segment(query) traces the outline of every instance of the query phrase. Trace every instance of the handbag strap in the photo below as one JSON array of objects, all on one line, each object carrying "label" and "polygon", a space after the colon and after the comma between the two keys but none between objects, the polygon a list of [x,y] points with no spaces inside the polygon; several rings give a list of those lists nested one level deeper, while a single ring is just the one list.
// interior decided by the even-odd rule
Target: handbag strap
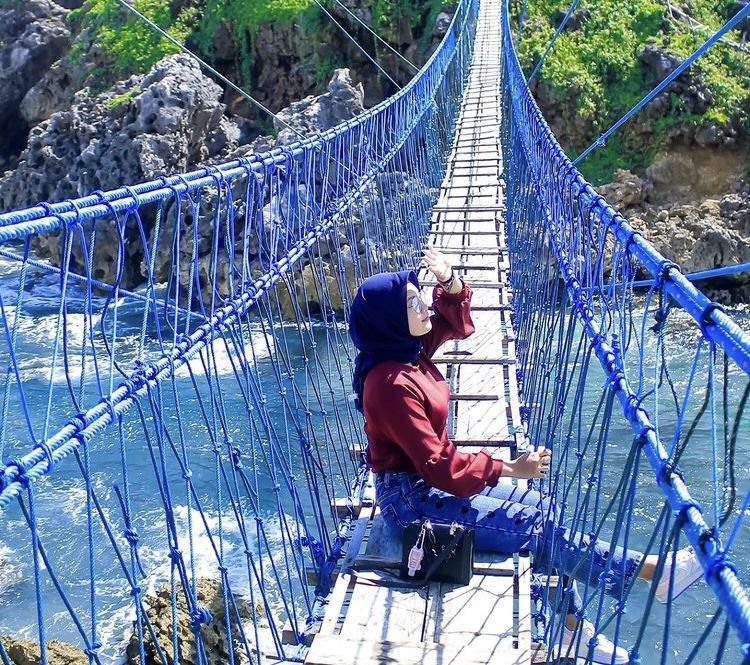
[{"label": "handbag strap", "polygon": [[466,532],[464,528],[457,525],[451,541],[441,550],[437,557],[433,560],[422,581],[421,581],[423,585],[427,585],[432,577],[446,559],[455,552],[458,545]]}]

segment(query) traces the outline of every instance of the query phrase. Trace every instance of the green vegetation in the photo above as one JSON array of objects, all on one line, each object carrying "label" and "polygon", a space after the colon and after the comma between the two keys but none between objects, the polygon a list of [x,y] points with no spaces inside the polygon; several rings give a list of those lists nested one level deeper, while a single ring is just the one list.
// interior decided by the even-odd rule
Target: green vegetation
[{"label": "green vegetation", "polygon": [[108,108],[113,109],[125,104],[129,102],[133,99],[140,93],[140,89],[137,85],[127,91],[119,95],[113,97],[107,101]]},{"label": "green vegetation", "polygon": [[[591,13],[578,30],[563,32],[542,66],[539,77],[561,103],[566,120],[578,116],[590,120],[591,135],[575,137],[586,143],[565,146],[573,156],[614,122],[656,84],[654,77],[638,60],[638,53],[647,44],[654,44],[684,59],[725,21],[728,0],[691,0],[690,5],[695,19],[709,28],[710,32],[693,31],[685,24],[669,21],[665,16],[666,3],[654,0],[584,0],[578,7]],[[602,182],[610,179],[615,168],[638,168],[648,165],[664,139],[669,128],[679,123],[704,123],[725,124],[732,120],[748,128],[748,111],[750,67],[745,56],[724,44],[717,44],[697,62],[695,68],[714,97],[712,104],[703,117],[689,113],[674,94],[664,116],[651,119],[652,134],[647,145],[626,127],[604,147],[593,153],[583,164],[583,173],[595,182]],[[555,21],[568,10],[568,0],[529,0],[519,55],[526,72],[531,73],[557,28]]]},{"label": "green vegetation", "polygon": [[316,14],[320,11],[312,0],[206,0],[203,15],[198,31],[202,36],[210,38],[214,34],[216,26],[223,20],[227,20],[232,24],[234,32],[238,34],[245,31],[253,35],[262,23],[289,23],[305,14]]},{"label": "green vegetation", "polygon": [[[160,59],[169,54],[176,53],[179,49],[136,16],[122,7],[116,0],[87,0],[81,8],[70,13],[70,21],[80,29],[90,28],[94,36],[94,40],[102,49],[109,61],[106,71],[96,72],[105,78],[104,85],[133,74],[146,71]],[[133,7],[179,41],[183,41],[191,32],[197,13],[196,8],[192,7],[184,10],[177,16],[172,16],[169,0],[134,0]],[[82,57],[81,53],[74,53],[73,57]]]},{"label": "green vegetation", "polygon": [[422,25],[427,26],[423,34],[423,48],[429,41],[431,28],[444,3],[440,0],[413,1],[403,0],[372,0],[372,26],[374,31],[384,39],[394,45],[399,46],[403,44],[403,33],[402,26],[412,27]]},{"label": "green vegetation", "polygon": [[[236,53],[236,65],[241,74],[240,84],[250,87],[256,34],[262,23],[295,24],[300,38],[312,46],[321,41],[320,34],[338,30],[326,18],[313,0],[192,0],[178,4],[171,0],[134,0],[133,7],[180,42],[185,42],[207,59],[212,60],[215,34],[222,23],[228,24]],[[114,82],[135,73],[143,73],[165,55],[178,52],[178,48],[115,0],[86,0],[83,7],[70,13],[70,21],[77,32],[87,28],[91,33],[91,39],[105,54],[105,64],[94,72],[97,88],[104,89]],[[410,39],[411,29],[425,26],[422,45],[425,49],[430,39],[430,29],[442,6],[441,0],[372,0],[374,30],[401,48],[401,38]],[[301,63],[323,87],[334,68],[345,64],[340,53],[314,52],[313,57]],[[75,61],[84,59],[86,46],[77,41],[69,56]],[[21,0],[0,0],[0,3],[13,3]],[[333,0],[323,0],[330,7]]]}]

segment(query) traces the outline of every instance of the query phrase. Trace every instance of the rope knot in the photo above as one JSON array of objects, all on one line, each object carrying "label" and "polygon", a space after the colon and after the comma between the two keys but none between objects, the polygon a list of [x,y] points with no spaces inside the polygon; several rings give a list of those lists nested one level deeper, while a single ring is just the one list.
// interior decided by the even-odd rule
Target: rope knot
[{"label": "rope knot", "polygon": [[310,455],[313,451],[313,447],[309,440],[304,435],[300,435],[300,444],[304,453]]},{"label": "rope knot", "polygon": [[65,218],[64,221],[67,228],[71,230],[81,227],[81,213],[79,205],[75,200],[71,199],[67,199],[65,203],[70,206],[71,210],[75,212],[75,216],[73,219],[69,219]]},{"label": "rope knot", "polygon": [[736,566],[728,554],[728,553],[722,550],[718,550],[717,552],[710,556],[705,568],[704,576],[707,582],[713,577],[717,577],[723,569],[727,568],[737,575],[737,570]]},{"label": "rope knot", "polygon": [[47,466],[46,473],[51,472],[56,464],[53,456],[53,452],[51,447],[48,443],[43,441],[35,444],[34,449],[37,449],[41,451],[43,455],[43,459],[47,459]]},{"label": "rope knot", "polygon": [[[662,464],[658,474],[658,480],[666,484],[669,483],[673,474],[682,479],[683,477],[682,473],[678,466],[672,460],[665,460]],[[681,513],[689,508],[693,506],[699,506],[697,504],[690,502],[684,502],[677,512]]]},{"label": "rope knot", "polygon": [[137,597],[141,592],[141,587],[137,585],[136,585],[131,588],[130,595],[133,597]]},{"label": "rope knot", "polygon": [[612,570],[606,570],[599,574],[598,578],[600,582],[606,585],[612,582],[613,578]]},{"label": "rope knot", "polygon": [[11,466],[15,466],[18,470],[17,472],[16,481],[20,483],[22,486],[27,487],[29,484],[30,480],[27,474],[27,469],[24,463],[19,459],[13,459],[6,462],[6,469]]},{"label": "rope knot", "polygon": [[139,360],[135,360],[133,363],[133,371],[131,375],[133,379],[140,378],[144,377],[146,372],[146,365],[143,361]]},{"label": "rope knot", "polygon": [[625,378],[624,372],[621,368],[616,366],[610,373],[608,376],[608,382],[612,387],[616,387],[619,382]]},{"label": "rope knot", "polygon": [[171,547],[168,555],[171,560],[175,563],[181,559],[182,555],[181,550],[176,547]]},{"label": "rope knot", "polygon": [[85,414],[81,412],[72,417],[68,422],[80,432],[85,429],[87,425]]},{"label": "rope knot", "polygon": [[199,632],[202,624],[207,625],[211,623],[213,619],[212,615],[207,608],[197,606],[190,614],[190,620],[191,627],[195,633]]},{"label": "rope knot", "polygon": [[242,459],[241,461],[242,453],[240,448],[236,446],[231,446],[231,454],[233,465],[237,468],[242,468]]},{"label": "rope knot", "polygon": [[[702,508],[700,504],[692,500],[688,501],[682,501],[680,507],[676,510],[676,514],[677,518],[676,520],[678,524],[683,524],[689,520],[687,514],[690,509],[694,508],[700,512],[703,512]],[[678,469],[676,470],[682,479],[682,476]]]},{"label": "rope knot", "polygon": [[626,402],[625,409],[625,417],[631,422],[635,422],[637,414],[641,407],[641,399],[633,395],[628,395]]},{"label": "rope knot", "polygon": [[597,635],[595,635],[595,636],[588,640],[587,645],[589,649],[594,649],[599,643],[599,639]]},{"label": "rope knot", "polygon": [[669,276],[669,272],[673,269],[680,271],[679,265],[672,261],[664,258],[660,263],[654,278],[653,290],[656,290],[660,288]]},{"label": "rope knot", "polygon": [[708,337],[707,332],[707,327],[715,323],[710,319],[714,311],[725,313],[726,311],[724,307],[718,303],[714,302],[709,302],[704,308],[701,313],[699,321],[699,324],[704,337]]},{"label": "rope knot", "polygon": [[124,188],[132,199],[128,204],[126,212],[128,216],[135,214],[140,206],[140,198],[137,192],[130,186],[125,186]]},{"label": "rope knot", "polygon": [[98,642],[93,642],[89,647],[83,650],[84,654],[90,658],[95,658],[98,654],[98,650],[102,648],[102,643]]},{"label": "rope knot", "polygon": [[123,534],[126,539],[130,544],[134,546],[138,544],[139,538],[139,534],[137,530],[133,527],[129,527],[124,530]]}]

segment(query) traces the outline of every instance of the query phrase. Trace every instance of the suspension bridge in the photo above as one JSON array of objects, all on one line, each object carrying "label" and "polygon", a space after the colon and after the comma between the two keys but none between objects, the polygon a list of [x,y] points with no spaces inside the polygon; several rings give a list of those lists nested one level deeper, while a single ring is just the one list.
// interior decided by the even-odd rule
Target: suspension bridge
[{"label": "suspension bridge", "polygon": [[[62,643],[83,663],[252,662],[549,662],[563,627],[555,611],[571,590],[535,573],[524,552],[506,561],[479,558],[469,591],[432,584],[426,591],[398,591],[372,569],[392,562],[394,541],[378,518],[368,471],[361,461],[363,425],[350,397],[354,352],[347,335],[346,314],[358,282],[374,272],[413,268],[427,240],[442,248],[474,290],[475,337],[443,348],[436,359],[452,388],[450,428],[457,445],[489,448],[500,457],[542,445],[554,450],[554,472],[541,488],[556,497],[562,526],[660,556],[661,565],[687,542],[696,549],[706,580],[663,609],[654,603],[654,587],[625,586],[613,600],[599,586],[582,589],[585,613],[597,630],[629,650],[631,663],[750,662],[750,617],[743,518],[750,504],[738,474],[750,369],[750,337],[725,310],[705,297],[587,184],[552,136],[529,91],[515,52],[509,9],[498,0],[462,0],[440,46],[417,75],[392,98],[324,134],[245,159],[0,215],[0,355],[5,366],[0,433],[0,660],[15,663],[19,640],[42,646],[37,662],[56,662]],[[116,254],[112,283],[97,278],[113,237]],[[38,255],[41,239],[60,248],[57,261]],[[633,287],[642,276],[651,280],[645,292]]]}]

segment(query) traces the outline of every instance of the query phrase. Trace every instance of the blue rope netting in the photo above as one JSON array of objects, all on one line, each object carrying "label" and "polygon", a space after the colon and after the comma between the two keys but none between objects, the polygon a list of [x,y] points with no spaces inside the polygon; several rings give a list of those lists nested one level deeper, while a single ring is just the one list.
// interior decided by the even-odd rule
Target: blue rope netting
[{"label": "blue rope netting", "polygon": [[[353,357],[346,326],[346,312],[359,280],[373,272],[415,267],[429,227],[428,209],[436,199],[471,57],[477,2],[460,3],[447,34],[419,75],[391,99],[326,133],[267,153],[138,185],[0,215],[0,282],[1,362],[5,363],[0,443],[0,517],[9,533],[0,550],[0,566],[14,573],[2,585],[36,600],[2,615],[3,633],[22,635],[44,644],[55,637],[79,647],[91,662],[110,662],[126,654],[137,662],[171,662],[176,654],[202,664],[210,661],[209,636],[223,630],[224,661],[301,658],[304,634],[321,615],[335,566],[344,551],[354,513],[338,518],[333,499],[344,496],[352,506],[363,488],[363,471],[354,452],[363,446],[361,422],[349,398]],[[0,659],[8,663],[8,644],[0,646]]]},{"label": "blue rope netting", "polygon": [[[363,447],[361,423],[349,397],[353,354],[346,334],[346,311],[359,280],[373,272],[414,267],[427,234],[471,58],[478,2],[463,0],[440,47],[420,73],[391,99],[324,134],[260,155],[128,187],[0,215],[0,362],[5,363],[0,434],[0,516],[5,534],[0,549],[0,580],[9,593],[35,601],[0,610],[4,630],[45,644],[54,637],[78,646],[92,662],[112,662],[126,651],[129,662],[209,661],[209,635],[224,631],[224,662],[302,659],[305,633],[321,616],[337,562],[347,547],[354,512],[339,520],[333,499],[346,495],[351,509],[363,489],[363,469],[353,451]],[[750,640],[750,604],[732,561],[750,494],[736,507],[735,452],[749,390],[730,398],[730,384],[745,386],[750,368],[750,340],[721,308],[704,297],[586,184],[557,144],[532,99],[513,49],[507,7],[504,16],[504,158],[524,421],[530,441],[555,450],[555,470],[545,489],[556,497],[562,527],[661,555],[661,564],[687,540],[696,548],[719,607],[691,619],[695,637],[673,637],[685,608],[676,603],[659,616],[653,591],[623,583],[614,600],[603,595],[604,584],[581,590],[588,619],[631,652],[631,662],[670,662],[675,648],[683,662],[721,662],[734,630],[745,658]],[[551,647],[560,642],[561,622],[547,608],[570,600],[567,581],[554,592],[549,577],[535,591],[537,628]],[[631,288],[639,276],[653,280],[640,301]],[[709,490],[697,486],[696,465],[702,479],[711,468]],[[3,637],[0,660],[11,663]],[[683,349],[682,365],[675,364],[674,348]]]},{"label": "blue rope netting", "polygon": [[[546,489],[557,498],[563,524],[583,533],[597,534],[627,549],[660,553],[662,562],[680,547],[680,536],[695,548],[719,605],[694,645],[682,633],[676,642],[672,635],[682,621],[699,621],[694,610],[675,618],[681,604],[669,605],[663,618],[654,612],[654,586],[633,601],[637,586],[623,586],[616,601],[606,600],[599,588],[582,593],[587,615],[595,620],[597,631],[609,631],[621,645],[630,647],[631,662],[640,662],[648,652],[644,636],[660,624],[662,655],[646,662],[677,662],[668,647],[691,663],[702,648],[718,650],[712,662],[721,662],[727,639],[710,640],[720,615],[737,632],[743,661],[750,650],[750,600],[731,557],[745,509],[736,510],[735,450],[740,431],[747,433],[743,412],[747,400],[750,369],[750,337],[718,306],[694,288],[675,264],[665,259],[594,191],[567,158],[547,126],[529,90],[512,43],[511,23],[506,5],[504,17],[504,146],[509,239],[514,290],[514,320],[521,345],[520,372],[526,424],[531,441],[557,450],[555,471]],[[549,644],[560,643],[561,622],[540,613],[537,618]],[[635,634],[622,617],[635,601],[639,619]],[[651,287],[643,298],[634,294],[633,285],[637,277],[649,278]],[[631,431],[628,437],[612,415],[618,402]],[[604,385],[588,380],[597,360],[603,371]],[[639,465],[644,456],[654,472],[647,485]],[[729,390],[740,385],[739,399],[729,400]],[[694,495],[711,506],[706,514]],[[699,662],[710,662],[702,650]],[[549,595],[549,586],[536,595]]]}]

